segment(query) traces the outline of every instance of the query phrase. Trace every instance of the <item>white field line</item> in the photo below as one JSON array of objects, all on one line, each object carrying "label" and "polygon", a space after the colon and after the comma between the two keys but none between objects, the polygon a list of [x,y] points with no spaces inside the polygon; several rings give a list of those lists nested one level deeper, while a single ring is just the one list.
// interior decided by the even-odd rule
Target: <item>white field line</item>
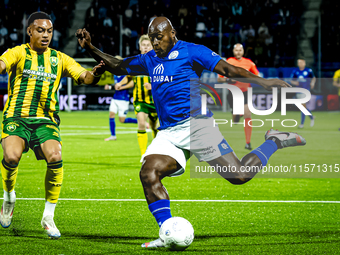
[{"label": "white field line", "polygon": [[[105,126],[86,126],[70,125],[60,125],[61,129],[66,128],[66,129],[69,128],[86,129],[109,129],[109,125]],[[130,129],[137,130],[137,127],[116,127],[116,129]]]},{"label": "white field line", "polygon": [[[80,132],[72,133],[64,132],[66,133],[61,132],[61,136],[80,136],[85,135],[83,136],[92,135],[108,135],[111,133],[108,131],[104,132]],[[138,132],[134,131],[117,131],[116,134],[135,134]],[[151,130],[147,130],[146,132],[151,132]]]},{"label": "white field line", "polygon": [[[316,201],[294,200],[171,200],[171,202],[203,202],[231,203],[319,203],[324,204],[322,203],[333,204],[340,204],[340,201]],[[64,201],[98,201],[119,202],[144,202],[147,200],[143,199],[87,199],[65,198],[59,198],[59,200]],[[15,198],[18,200],[46,200],[43,198]]]}]

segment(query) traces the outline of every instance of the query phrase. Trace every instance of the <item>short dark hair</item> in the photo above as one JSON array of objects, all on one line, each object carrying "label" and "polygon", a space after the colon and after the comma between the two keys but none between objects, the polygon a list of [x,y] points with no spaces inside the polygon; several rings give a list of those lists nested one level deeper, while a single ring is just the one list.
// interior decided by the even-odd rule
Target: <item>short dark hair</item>
[{"label": "short dark hair", "polygon": [[30,26],[35,20],[40,19],[47,19],[52,21],[51,16],[44,12],[35,12],[33,13],[29,16],[29,17],[27,21],[27,26]]}]

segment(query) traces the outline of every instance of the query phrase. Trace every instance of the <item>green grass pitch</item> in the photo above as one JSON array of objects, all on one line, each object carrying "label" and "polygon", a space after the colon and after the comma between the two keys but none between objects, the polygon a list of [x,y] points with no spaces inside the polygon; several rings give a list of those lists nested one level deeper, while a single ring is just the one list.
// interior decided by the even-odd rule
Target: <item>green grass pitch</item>
[{"label": "green grass pitch", "polygon": [[[139,244],[158,238],[158,227],[147,206],[139,179],[140,158],[136,135],[137,126],[133,124],[121,124],[117,121],[117,141],[104,142],[104,138],[109,137],[108,112],[61,112],[61,131],[63,143],[64,180],[59,203],[56,208],[55,221],[62,235],[59,240],[49,240],[44,234],[40,225],[44,204],[44,178],[46,165],[44,161],[37,162],[32,151],[23,155],[19,167],[16,189],[18,198],[28,198],[17,200],[12,225],[7,229],[0,229],[0,254],[148,254],[171,253],[165,249],[151,250],[143,250]],[[323,173],[317,178],[280,178],[261,176],[244,185],[235,186],[220,178],[192,178],[188,164],[186,173],[180,177],[163,179],[170,196],[173,216],[180,216],[190,220],[195,230],[195,240],[183,254],[340,254],[340,203],[314,203],[310,201],[340,201],[340,173],[333,173],[332,178]],[[306,116],[305,129],[282,128],[278,121],[274,127],[286,131],[297,131],[307,139],[307,146],[284,149],[277,151],[268,162],[273,165],[339,164],[340,134],[340,112],[315,112],[315,125],[312,129]],[[244,150],[245,140],[242,126],[219,125],[223,135],[240,158],[250,151]],[[270,122],[266,121],[263,127],[253,128],[252,143],[254,148],[264,141],[263,135],[270,127]],[[300,120],[300,112],[288,112],[288,116],[282,116],[277,112],[270,116],[253,116],[254,119],[293,119]],[[231,120],[231,114],[217,112],[214,118]],[[102,199],[125,199],[121,201],[106,201]],[[211,200],[239,200],[232,202]],[[180,201],[182,200],[202,200],[200,201]],[[149,132],[149,143],[152,136]],[[305,201],[300,203],[291,201]]]}]

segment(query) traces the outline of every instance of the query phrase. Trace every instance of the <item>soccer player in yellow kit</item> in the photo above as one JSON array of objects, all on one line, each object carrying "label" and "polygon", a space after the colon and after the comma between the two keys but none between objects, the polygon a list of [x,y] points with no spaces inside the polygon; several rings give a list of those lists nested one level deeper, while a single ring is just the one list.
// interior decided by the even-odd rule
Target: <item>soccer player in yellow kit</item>
[{"label": "soccer player in yellow kit", "polygon": [[[151,88],[150,77],[142,75],[140,76],[129,76],[129,79],[132,79],[134,83],[134,88],[133,92],[134,104],[135,113],[137,117],[138,126],[137,137],[140,149],[142,155],[144,154],[147,148],[148,140],[148,135],[146,132],[146,122],[149,117],[149,123],[153,133],[154,138],[157,134],[157,124],[158,116],[155,108],[154,103],[151,92]],[[149,37],[145,34],[140,37],[139,41],[139,45],[141,53],[145,54],[153,49]]]},{"label": "soccer player in yellow kit", "polygon": [[3,151],[3,159],[0,165],[4,192],[4,199],[0,215],[0,225],[7,229],[11,224],[16,198],[14,189],[18,172],[18,165],[22,155],[31,148],[35,153],[37,160],[44,159],[47,164],[47,168],[45,180],[45,208],[42,219],[41,224],[50,238],[58,239],[61,235],[53,220],[55,207],[59,197],[63,178],[63,164],[61,154],[61,143],[58,112],[59,112],[59,105],[57,93],[61,77],[72,77],[77,83],[94,84],[98,82],[104,70],[103,64],[95,66],[92,71],[88,71],[82,67],[72,58],[65,54],[48,47],[51,41],[53,30],[53,26],[50,16],[43,12],[34,12],[27,20],[27,32],[30,38],[30,42],[7,50],[0,58],[0,73],[9,73],[8,90],[8,98],[3,113],[2,133],[1,140]]}]

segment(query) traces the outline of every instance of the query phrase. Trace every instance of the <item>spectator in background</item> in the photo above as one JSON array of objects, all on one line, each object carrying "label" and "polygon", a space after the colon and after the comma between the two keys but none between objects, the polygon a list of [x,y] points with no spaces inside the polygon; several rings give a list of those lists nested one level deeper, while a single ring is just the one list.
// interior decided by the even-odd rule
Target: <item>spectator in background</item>
[{"label": "spectator in background", "polygon": [[269,30],[265,23],[263,22],[259,28],[258,31],[259,36],[260,34],[264,35],[268,35],[269,34]]},{"label": "spectator in background", "polygon": [[198,16],[206,17],[205,16],[206,12],[207,14],[208,9],[205,5],[203,1],[201,5],[196,5],[196,11]]},{"label": "spectator in background", "polygon": [[113,24],[111,18],[107,16],[107,18],[106,16],[103,22],[103,26],[107,28],[108,27],[112,27]]},{"label": "spectator in background", "polygon": [[6,39],[8,35],[8,31],[6,27],[2,24],[1,25],[0,33],[4,39]]},{"label": "spectator in background", "polygon": [[15,27],[13,30],[9,35],[10,38],[12,42],[13,47],[14,46],[18,44],[18,35],[17,30]]},{"label": "spectator in background", "polygon": [[52,44],[52,48],[57,49],[59,48],[59,40],[61,36],[61,33],[56,29],[53,30]]},{"label": "spectator in background", "polygon": [[242,11],[243,9],[241,5],[240,6],[239,2],[235,2],[232,6],[232,13],[235,17],[239,15],[240,16],[242,15]]}]

